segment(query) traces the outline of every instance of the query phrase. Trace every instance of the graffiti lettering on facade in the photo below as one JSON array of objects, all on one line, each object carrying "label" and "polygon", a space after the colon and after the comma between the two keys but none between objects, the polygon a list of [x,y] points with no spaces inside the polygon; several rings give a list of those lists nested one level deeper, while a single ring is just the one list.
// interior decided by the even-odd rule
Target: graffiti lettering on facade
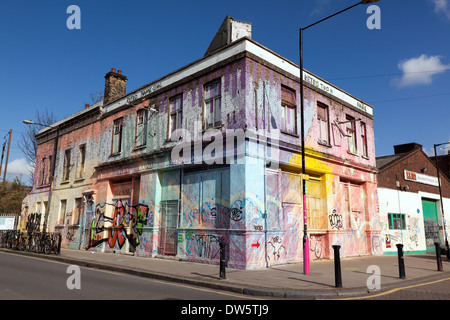
[{"label": "graffiti lettering on facade", "polygon": [[39,231],[40,224],[41,218],[41,214],[39,213],[30,213],[27,218],[26,229],[28,233],[33,233],[31,232]]},{"label": "graffiti lettering on facade", "polygon": [[334,229],[338,229],[339,230],[343,228],[343,224],[342,215],[337,213],[336,214],[336,209],[333,209],[332,214],[329,215],[330,226]]},{"label": "graffiti lettering on facade", "polygon": [[[190,241],[194,241],[195,245],[194,247],[199,257],[210,259],[219,258],[220,248],[219,243],[225,239],[216,235],[208,234],[194,234],[190,231],[186,233],[186,240]],[[189,244],[186,245],[190,246]]]},{"label": "graffiti lettering on facade", "polygon": [[322,258],[323,248],[322,238],[319,236],[315,235],[311,235],[310,238],[310,251],[314,252],[316,258],[320,259]]},{"label": "graffiti lettering on facade", "polygon": [[272,250],[271,254],[268,254],[268,259],[273,258],[274,262],[275,261],[279,260],[283,253],[286,254],[286,249],[284,245],[282,245],[283,241],[279,236],[275,236],[271,239],[273,240],[268,241],[267,244],[271,245]]},{"label": "graffiti lettering on facade", "polygon": [[[124,205],[122,201],[118,200],[115,204],[110,204],[106,203],[102,207],[99,203],[96,208],[95,216],[91,224],[91,231],[89,247],[94,247],[106,241],[112,249],[117,245],[121,249],[127,239],[134,248],[140,244],[139,238],[142,234],[143,226],[147,224],[148,210],[148,206],[141,204],[134,206]],[[106,210],[111,206],[113,211],[112,217],[107,216]]]}]

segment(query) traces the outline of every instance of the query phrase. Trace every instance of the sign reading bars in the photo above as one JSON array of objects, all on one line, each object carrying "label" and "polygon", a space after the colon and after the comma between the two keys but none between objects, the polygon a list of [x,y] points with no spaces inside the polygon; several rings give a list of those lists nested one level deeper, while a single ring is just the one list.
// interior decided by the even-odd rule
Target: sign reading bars
[{"label": "sign reading bars", "polygon": [[438,186],[438,178],[436,177],[431,176],[418,173],[406,170],[404,170],[404,179],[406,180],[420,183],[434,186]]}]

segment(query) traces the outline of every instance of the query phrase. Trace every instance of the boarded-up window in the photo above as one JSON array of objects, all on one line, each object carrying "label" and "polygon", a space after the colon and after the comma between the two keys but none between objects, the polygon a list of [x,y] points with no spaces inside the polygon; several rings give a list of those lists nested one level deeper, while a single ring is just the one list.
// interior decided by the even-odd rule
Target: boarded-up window
[{"label": "boarded-up window", "polygon": [[143,109],[137,111],[136,116],[136,120],[135,141],[135,147],[139,147],[144,146],[146,145],[147,131],[147,110]]},{"label": "boarded-up window", "polygon": [[307,203],[306,210],[307,208],[308,226],[309,229],[318,229],[323,230],[327,228],[327,216],[324,210],[323,201],[323,189],[322,184],[320,178],[315,178],[310,176],[310,178],[307,182]]},{"label": "boarded-up window", "polygon": [[120,153],[121,152],[122,134],[122,130],[123,120],[121,117],[120,119],[116,119],[114,122],[113,129],[112,148],[112,154]]}]

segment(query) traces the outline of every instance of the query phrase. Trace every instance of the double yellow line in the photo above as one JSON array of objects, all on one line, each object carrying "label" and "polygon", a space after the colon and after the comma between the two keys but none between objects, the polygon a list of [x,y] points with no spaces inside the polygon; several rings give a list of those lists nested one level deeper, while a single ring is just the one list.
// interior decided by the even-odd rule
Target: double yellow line
[{"label": "double yellow line", "polygon": [[409,289],[422,286],[429,285],[445,281],[450,280],[450,278],[445,278],[443,279],[442,279],[430,282],[413,285],[402,287],[397,288],[383,292],[376,294],[365,296],[357,297],[353,297],[337,299],[332,299],[335,300],[354,300],[369,299],[386,295],[391,294],[398,291]]}]

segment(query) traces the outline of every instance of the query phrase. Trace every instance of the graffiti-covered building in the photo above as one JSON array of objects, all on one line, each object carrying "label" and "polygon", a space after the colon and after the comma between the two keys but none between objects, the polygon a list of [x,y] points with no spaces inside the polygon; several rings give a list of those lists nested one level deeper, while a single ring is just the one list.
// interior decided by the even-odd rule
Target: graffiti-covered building
[{"label": "graffiti-covered building", "polygon": [[441,247],[445,249],[448,232],[446,222],[443,215],[443,210],[446,216],[450,213],[450,180],[441,170],[439,175],[440,179],[439,183],[435,162],[430,159],[422,149],[422,145],[415,143],[410,143],[394,146],[394,154],[381,157],[377,157],[378,175],[378,191],[380,220],[382,228],[382,240],[383,252],[387,254],[397,254],[396,244],[402,244],[405,253],[429,253],[435,252],[435,242],[439,242]]},{"label": "graffiti-covered building", "polygon": [[[186,66],[131,92],[126,93],[126,76],[114,68],[105,75],[105,100],[39,131],[34,189],[25,202],[23,215],[39,216],[41,225],[63,233],[63,247],[132,254],[147,257],[166,257],[206,263],[219,263],[219,241],[225,241],[228,268],[255,268],[302,260],[303,225],[301,170],[299,66],[251,39],[251,25],[227,16],[203,57]],[[376,171],[372,107],[306,70],[304,78],[305,115],[304,119],[307,193],[307,220],[311,259],[329,258],[332,254],[331,244],[341,244],[343,256],[381,253],[378,214],[376,208]],[[56,149],[55,181],[50,186],[51,166]],[[49,215],[44,217],[48,205]]]}]

